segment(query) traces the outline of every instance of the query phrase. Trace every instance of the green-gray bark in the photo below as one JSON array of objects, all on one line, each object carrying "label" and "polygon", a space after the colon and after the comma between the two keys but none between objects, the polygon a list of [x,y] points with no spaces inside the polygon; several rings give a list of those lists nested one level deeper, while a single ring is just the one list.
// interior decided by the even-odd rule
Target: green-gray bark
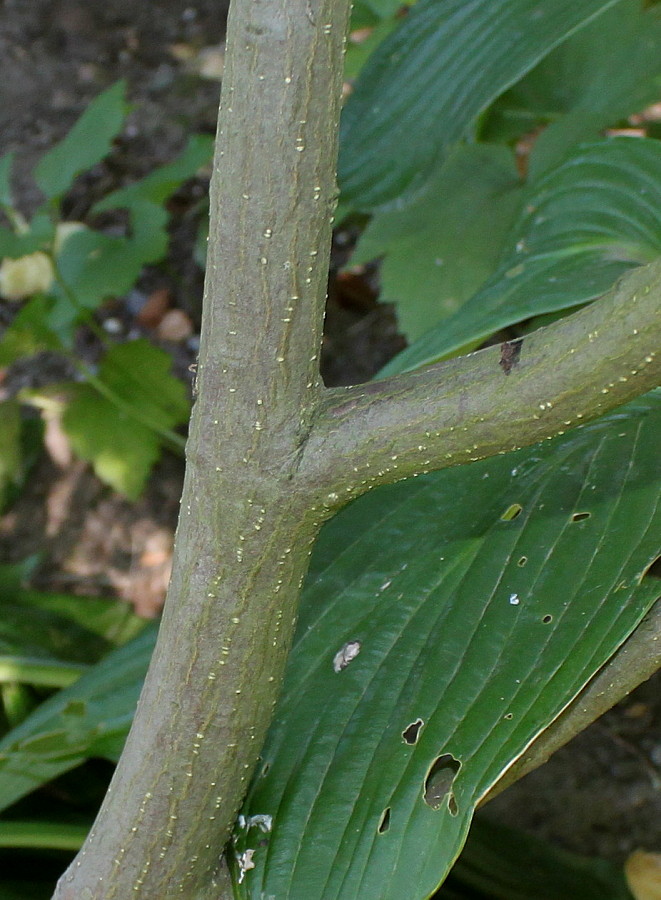
[{"label": "green-gray bark", "polygon": [[525,339],[515,366],[501,364],[506,348],[494,348],[415,373],[348,390],[326,390],[320,382],[318,362],[329,252],[344,38],[349,0],[234,0],[231,8],[212,190],[210,240],[196,399],[187,449],[187,468],[171,583],[157,646],[127,743],[109,792],[85,846],[56,889],[57,900],[218,898],[220,857],[266,731],[282,676],[310,549],[322,521],[349,499],[375,485],[530,444],[600,414],[659,383],[661,263],[633,272],[602,302]]}]

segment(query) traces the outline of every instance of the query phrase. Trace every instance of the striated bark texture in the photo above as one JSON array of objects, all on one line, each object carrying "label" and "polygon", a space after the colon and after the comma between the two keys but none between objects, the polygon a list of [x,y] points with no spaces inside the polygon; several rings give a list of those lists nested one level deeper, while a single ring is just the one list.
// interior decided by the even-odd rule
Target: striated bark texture
[{"label": "striated bark texture", "polygon": [[84,847],[55,890],[55,900],[166,900],[182,896],[199,900],[228,896],[219,869],[221,854],[259,752],[278,693],[310,550],[321,522],[352,497],[375,485],[530,444],[608,410],[659,383],[661,264],[654,264],[629,275],[599,304],[525,338],[522,346],[494,348],[418,372],[347,390],[325,390],[320,382],[318,361],[335,193],[335,166],[343,49],[350,0],[234,0],[231,7],[211,203],[211,225],[197,398],[193,412],[172,580],[156,649],[129,738],[105,802]]}]

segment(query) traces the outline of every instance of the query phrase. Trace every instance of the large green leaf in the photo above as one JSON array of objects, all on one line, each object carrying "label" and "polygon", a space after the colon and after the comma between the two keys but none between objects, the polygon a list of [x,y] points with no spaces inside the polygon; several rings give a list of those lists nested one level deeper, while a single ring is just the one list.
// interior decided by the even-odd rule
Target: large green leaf
[{"label": "large green leaf", "polygon": [[658,6],[644,9],[640,0],[621,1],[574,34],[545,58],[527,75],[500,99],[488,113],[482,131],[483,138],[490,140],[513,140],[544,126],[545,130],[536,138],[528,169],[535,176],[558,161],[573,144],[597,137],[600,129],[617,124],[631,114],[641,110],[659,97],[661,68],[661,11]]},{"label": "large green leaf", "polygon": [[121,130],[128,110],[125,98],[125,81],[119,81],[96,97],[63,139],[43,156],[36,168],[34,174],[38,185],[48,199],[60,197],[71,185],[76,176],[101,161],[110,151],[113,140]]},{"label": "large green leaf", "polygon": [[650,139],[619,137],[577,147],[565,161],[531,186],[524,199],[521,215],[511,230],[498,270],[462,308],[393,360],[382,373],[401,371],[434,361],[507,326],[541,314],[563,310],[591,301],[608,290],[619,276],[631,266],[652,261],[661,254],[661,142]]},{"label": "large green leaf", "polygon": [[88,757],[102,756],[114,761],[118,758],[129,728],[155,640],[156,628],[153,624],[148,626],[133,640],[111,653],[87,672],[72,686],[61,691],[42,704],[26,719],[0,741],[0,811],[36,788],[80,764]]},{"label": "large green leaf", "polygon": [[661,391],[611,416],[544,445],[374,491],[338,515],[323,532],[308,583],[284,691],[235,838],[238,895],[245,898],[277,897],[286,900],[426,898],[444,877],[463,845],[475,804],[620,645],[659,594],[658,580],[642,576],[661,548]]},{"label": "large green leaf", "polygon": [[411,342],[426,333],[433,324],[453,313],[472,295],[495,269],[500,257],[504,241],[521,198],[520,181],[515,170],[513,155],[504,147],[483,144],[460,147],[431,179],[423,193],[411,202],[375,215],[360,238],[350,264],[363,263],[385,255],[380,270],[381,302],[397,302],[398,326]]},{"label": "large green leaf", "polygon": [[531,74],[532,83],[527,89],[540,93],[545,89],[557,93],[559,84],[566,93],[564,114],[555,118],[535,142],[530,161],[530,173],[534,178],[560,161],[572,144],[597,137],[600,129],[614,124],[657,100],[661,91],[661,8],[657,6],[644,10],[640,0],[624,0],[595,20],[560,47]]},{"label": "large green leaf", "polygon": [[617,0],[547,0],[543,5],[534,0],[418,0],[397,30],[382,42],[364,69],[344,110],[341,129],[339,177],[343,201],[363,210],[375,209],[423,185],[431,170],[465,134],[479,113],[571,33]]}]

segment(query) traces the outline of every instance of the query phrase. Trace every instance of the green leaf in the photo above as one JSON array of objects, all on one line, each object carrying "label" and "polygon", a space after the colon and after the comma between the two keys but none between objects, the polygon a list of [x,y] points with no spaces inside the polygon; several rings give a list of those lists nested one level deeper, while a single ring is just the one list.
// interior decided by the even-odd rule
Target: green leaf
[{"label": "green leaf", "polygon": [[[25,848],[42,848],[77,851],[84,841],[89,829],[85,826],[60,822],[45,822],[40,820],[30,821],[20,821],[12,820],[0,822],[0,847]],[[0,884],[0,899],[2,888]]]},{"label": "green leaf", "polygon": [[125,99],[125,81],[119,81],[96,97],[63,139],[42,157],[34,172],[36,182],[48,199],[59,198],[66,192],[77,175],[95,165],[107,156],[112,146],[112,141],[121,131],[128,109]]},{"label": "green leaf", "polygon": [[10,399],[0,402],[0,510],[3,509],[7,497],[12,488],[19,483],[22,473],[21,423],[20,406],[15,400]]},{"label": "green leaf", "polygon": [[552,54],[529,76],[531,83],[525,86],[524,98],[549,94],[549,99],[556,98],[555,108],[563,114],[553,120],[536,141],[530,159],[530,176],[536,177],[561,161],[569,148],[576,143],[597,137],[601,129],[615,124],[657,100],[661,89],[661,9],[657,6],[644,10],[640,0],[626,0],[617,4],[568,40]]},{"label": "green leaf", "polygon": [[151,204],[143,204],[131,237],[113,237],[87,229],[72,234],[65,242],[57,258],[58,272],[65,286],[56,286],[52,293],[58,298],[62,320],[76,318],[82,309],[96,309],[107,297],[124,295],[134,285],[145,265],[161,258],[167,251],[167,213],[162,207]]},{"label": "green leaf", "polygon": [[131,499],[137,499],[154,462],[158,459],[162,438],[173,427],[188,420],[189,406],[184,385],[170,374],[171,357],[143,339],[113,346],[104,357],[98,376],[92,384],[73,386],[73,397],[62,416],[62,424],[76,453],[92,463],[99,477]]},{"label": "green leaf", "polygon": [[435,900],[449,900],[460,897],[472,900],[566,900],[573,897],[582,900],[633,900],[627,887],[622,867],[608,861],[580,856],[555,847],[548,843],[523,832],[492,823],[482,815],[477,817],[472,826],[464,849],[445,884],[435,896]]},{"label": "green leaf", "polygon": [[194,176],[199,169],[211,163],[213,152],[213,137],[205,135],[195,135],[189,139],[182,153],[171,162],[156,169],[141,180],[113,192],[94,205],[92,212],[98,212],[121,208],[125,208],[133,211],[141,209],[147,203],[159,206],[185,181]]},{"label": "green leaf", "polygon": [[381,43],[364,69],[344,109],[341,129],[339,178],[343,201],[361,210],[373,210],[423,186],[433,168],[439,165],[448,152],[468,132],[477,115],[559,43],[599,13],[611,6],[617,0],[548,0],[543,6],[536,0],[419,0],[392,35]]},{"label": "green leaf", "polygon": [[61,348],[61,343],[58,337],[49,327],[48,320],[53,304],[53,299],[42,295],[37,295],[26,303],[19,311],[0,339],[0,366],[8,366],[19,358],[26,357],[47,349],[56,350]]},{"label": "green leaf", "polygon": [[45,219],[41,214],[36,214],[32,221],[28,231],[17,233],[5,228],[0,228],[0,258],[8,257],[14,259],[30,254],[38,250],[46,250],[50,248],[54,237],[55,227],[49,219]]},{"label": "green leaf", "polygon": [[484,140],[513,140],[544,126],[548,126],[536,139],[529,164],[530,173],[536,177],[544,170],[558,163],[573,144],[597,137],[600,129],[614,125],[658,99],[661,73],[661,11],[657,6],[644,10],[640,0],[622,0],[589,23],[552,52],[501,98],[487,114],[481,133]]},{"label": "green leaf", "polygon": [[407,204],[376,214],[362,235],[350,264],[364,263],[385,255],[380,269],[381,301],[397,302],[399,327],[411,342],[427,332],[432,325],[454,312],[475,292],[496,267],[502,251],[504,241],[521,199],[520,183],[510,150],[493,145],[473,145],[458,148],[430,181],[423,194]]},{"label": "green leaf", "polygon": [[546,444],[371,492],[337,516],[323,531],[308,582],[283,694],[235,835],[235,869],[247,849],[255,866],[236,877],[238,897],[286,896],[290,900],[426,897],[441,883],[462,847],[476,803],[587,682],[634,629],[658,595],[658,581],[643,574],[661,549],[661,488],[658,449],[661,438],[661,390],[615,414]]},{"label": "green leaf", "polygon": [[633,266],[651,261],[661,254],[661,222],[657,211],[661,208],[661,142],[649,139],[619,137],[577,147],[564,162],[533,185],[525,195],[521,213],[508,238],[498,270],[461,309],[398,356],[383,371],[383,375],[436,361],[503,328],[542,314],[569,309],[592,300],[606,292],[620,275]]},{"label": "green leaf", "polygon": [[99,395],[95,389],[88,385],[80,385],[64,412],[62,424],[76,454],[93,465],[94,471],[101,480],[131,500],[136,500],[140,495],[150,471],[160,456],[160,439],[156,433],[119,409],[115,403]]},{"label": "green leaf", "polygon": [[13,207],[13,199],[11,187],[11,174],[14,162],[15,153],[8,153],[0,157],[0,207]]},{"label": "green leaf", "polygon": [[4,809],[28,793],[93,756],[103,756],[113,761],[117,760],[130,725],[155,640],[156,624],[150,624],[132,641],[109,654],[105,659],[89,670],[74,684],[50,698],[0,741],[0,809]]}]

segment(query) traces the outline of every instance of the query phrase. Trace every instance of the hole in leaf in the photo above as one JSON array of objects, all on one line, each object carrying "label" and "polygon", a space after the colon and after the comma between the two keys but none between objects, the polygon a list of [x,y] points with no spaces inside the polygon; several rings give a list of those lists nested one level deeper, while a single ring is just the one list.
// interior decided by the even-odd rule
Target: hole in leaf
[{"label": "hole in leaf", "polygon": [[447,796],[451,794],[451,789],[455,778],[462,764],[450,754],[442,754],[432,764],[425,779],[424,788],[424,802],[433,809],[438,810]]},{"label": "hole in leaf", "polygon": [[590,518],[591,514],[590,512],[577,512],[572,515],[571,520],[572,522],[576,522],[584,520]]},{"label": "hole in leaf", "polygon": [[266,762],[263,766],[260,773],[260,777],[266,777],[271,767],[271,763],[270,762]]},{"label": "hole in leaf", "polygon": [[514,503],[509,506],[502,514],[500,517],[502,521],[510,521],[518,517],[522,511],[523,507],[519,503]]},{"label": "hole in leaf", "polygon": [[513,715],[512,713],[508,713],[504,715],[504,719],[507,720],[511,720],[513,719]]},{"label": "hole in leaf", "polygon": [[517,564],[520,568],[521,567],[525,566],[528,560],[529,559],[525,556],[521,556]]},{"label": "hole in leaf", "polygon": [[661,578],[661,555],[653,560],[645,569],[642,574],[641,580],[646,577]]},{"label": "hole in leaf", "polygon": [[405,742],[410,745],[416,744],[419,736],[420,731],[424,723],[422,719],[418,718],[413,722],[402,732],[402,736]]},{"label": "hole in leaf", "polygon": [[390,806],[383,811],[378,827],[378,833],[382,834],[388,831],[390,826],[391,810]]},{"label": "hole in leaf", "polygon": [[553,616],[551,614],[547,614],[542,617],[542,623],[546,624],[550,624],[553,620]]},{"label": "hole in leaf", "polygon": [[448,806],[450,814],[454,817],[458,814],[458,807],[454,795],[451,793],[448,802]]}]

